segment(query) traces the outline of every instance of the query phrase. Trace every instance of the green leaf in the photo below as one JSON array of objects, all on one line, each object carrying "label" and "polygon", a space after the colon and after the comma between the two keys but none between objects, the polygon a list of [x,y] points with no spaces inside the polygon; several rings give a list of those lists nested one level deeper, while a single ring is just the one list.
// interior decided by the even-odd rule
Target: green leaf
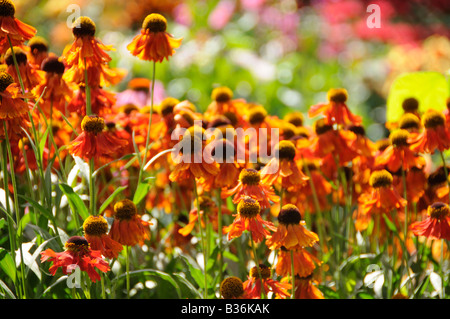
[{"label": "green leaf", "polygon": [[15,263],[12,257],[5,249],[0,247],[0,267],[14,282],[16,278],[16,270]]},{"label": "green leaf", "polygon": [[133,202],[137,205],[143,200],[148,193],[148,191],[150,186],[148,183],[144,182],[140,182],[138,185],[133,198]]},{"label": "green leaf", "polygon": [[449,85],[444,75],[437,72],[421,71],[419,72],[413,72],[404,74],[397,77],[392,84],[387,100],[386,119],[389,122],[394,122],[398,120],[404,112],[402,106],[403,101],[407,98],[416,98],[419,102],[419,111],[423,112],[431,108],[440,111],[444,110],[446,107],[446,101],[449,96]]},{"label": "green leaf", "polygon": [[113,200],[116,196],[118,194],[123,191],[123,190],[127,188],[127,186],[122,186],[118,188],[104,201],[99,209],[99,212],[97,213],[101,214],[108,206]]},{"label": "green leaf", "polygon": [[200,291],[194,287],[190,281],[189,281],[179,273],[174,273],[173,275],[178,279],[196,296],[200,299],[204,298],[203,297]]},{"label": "green leaf", "polygon": [[62,183],[59,186],[61,190],[66,196],[68,199],[69,204],[72,211],[73,212],[81,216],[83,220],[84,220],[90,216],[89,212],[86,206],[80,196],[75,192],[74,192],[73,188],[66,184]]},{"label": "green leaf", "polygon": [[3,289],[9,296],[12,299],[16,299],[16,296],[14,294],[5,283],[1,280],[0,281],[0,285]]},{"label": "green leaf", "polygon": [[383,214],[383,217],[388,227],[392,232],[397,233],[398,231],[395,225],[386,215],[387,214]]}]

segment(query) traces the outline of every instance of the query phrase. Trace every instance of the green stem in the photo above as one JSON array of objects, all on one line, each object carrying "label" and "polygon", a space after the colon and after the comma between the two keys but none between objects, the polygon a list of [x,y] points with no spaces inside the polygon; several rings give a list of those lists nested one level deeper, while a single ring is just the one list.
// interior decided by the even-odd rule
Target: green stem
[{"label": "green stem", "polygon": [[255,261],[259,279],[260,279],[261,285],[261,298],[264,299],[266,298],[265,289],[264,290],[263,280],[260,268],[260,263],[259,265],[258,257],[255,245],[253,238],[253,234],[250,232],[251,245]]},{"label": "green stem", "polygon": [[194,191],[196,200],[198,219],[200,231],[201,239],[201,243],[203,256],[204,270],[204,299],[207,299],[208,295],[207,278],[207,258],[206,245],[203,231],[202,222],[202,216],[200,208],[199,195],[198,197],[197,183],[194,177]]},{"label": "green stem", "polygon": [[126,257],[126,282],[127,294],[127,298],[130,298],[130,277],[129,273],[130,265],[130,257],[129,259],[130,251],[130,246],[125,246],[125,249],[124,249]]},{"label": "green stem", "polygon": [[144,169],[145,164],[146,165],[148,149],[149,147],[150,136],[152,123],[153,113],[154,95],[156,67],[156,63],[154,60],[153,63],[152,77],[151,88],[151,93],[150,91],[151,103],[150,107],[149,120],[147,134],[145,148],[143,156],[143,161],[142,161],[139,173],[138,182],[138,186],[140,182],[141,182]]},{"label": "green stem", "polygon": [[223,277],[223,272],[222,274],[223,268],[223,255],[222,226],[222,204],[221,193],[221,189],[217,189],[217,195],[218,215],[218,240],[219,254],[218,258],[219,266],[219,285],[222,281]]}]

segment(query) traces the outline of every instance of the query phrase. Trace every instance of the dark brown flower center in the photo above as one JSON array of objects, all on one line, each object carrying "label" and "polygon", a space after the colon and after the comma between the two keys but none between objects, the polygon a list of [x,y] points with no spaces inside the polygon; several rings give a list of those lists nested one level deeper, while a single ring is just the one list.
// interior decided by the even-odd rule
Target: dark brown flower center
[{"label": "dark brown flower center", "polygon": [[412,97],[408,98],[406,98],[402,103],[402,107],[405,112],[415,112],[417,111],[419,106],[419,102],[416,98]]},{"label": "dark brown flower center", "polygon": [[42,63],[41,67],[43,71],[50,73],[63,74],[65,70],[65,66],[63,62],[59,60],[59,58],[53,56],[45,59]]},{"label": "dark brown flower center", "polygon": [[248,185],[252,186],[257,185],[260,183],[260,172],[254,169],[244,169],[240,172],[239,179],[244,185]]},{"label": "dark brown flower center", "polygon": [[8,0],[1,0],[0,3],[0,16],[7,17],[14,17],[15,11],[15,7],[12,1]]},{"label": "dark brown flower center", "polygon": [[0,75],[0,92],[4,92],[8,86],[12,84],[14,81],[11,75],[5,72],[1,72]]},{"label": "dark brown flower center", "polygon": [[160,32],[165,32],[167,28],[167,21],[163,16],[159,14],[154,13],[149,15],[144,19],[142,26],[142,29],[148,30],[155,33]]},{"label": "dark brown flower center", "polygon": [[241,279],[237,277],[233,276],[231,277],[225,278],[222,282],[220,286],[220,292],[221,296],[225,299],[232,299],[241,297],[244,293],[243,283]]},{"label": "dark brown flower center", "polygon": [[429,110],[423,115],[423,119],[422,119],[424,127],[427,129],[435,129],[439,127],[443,127],[445,124],[445,117],[443,113],[435,110]]},{"label": "dark brown flower center", "polygon": [[409,136],[409,132],[406,130],[402,129],[398,129],[390,134],[390,140],[393,146],[397,147],[401,147],[409,145],[407,141]]},{"label": "dark brown flower center", "polygon": [[83,237],[79,236],[73,236],[69,238],[65,244],[65,249],[73,252],[84,253],[88,251],[89,249],[89,244],[87,240]]},{"label": "dark brown flower center", "polygon": [[94,134],[98,134],[102,132],[105,128],[105,124],[104,119],[95,115],[90,115],[84,117],[81,123],[81,128],[82,126],[83,131]]},{"label": "dark brown flower center", "polygon": [[243,217],[248,218],[252,218],[256,216],[260,213],[260,206],[258,201],[248,196],[246,196],[242,198],[237,207],[237,212]]},{"label": "dark brown flower center", "polygon": [[120,220],[128,220],[130,219],[137,214],[137,208],[135,204],[131,200],[125,199],[118,202],[114,205],[114,210],[115,214],[114,217]]},{"label": "dark brown flower center", "polygon": [[391,186],[393,182],[393,178],[391,174],[388,171],[384,170],[380,170],[378,171],[374,171],[371,175],[369,181],[370,185],[375,188],[386,187],[387,187]]},{"label": "dark brown flower center", "polygon": [[270,278],[271,274],[271,270],[268,266],[261,264],[260,263],[259,267],[259,271],[258,273],[258,267],[256,266],[252,267],[250,270],[249,275],[254,278],[259,279],[259,273],[260,272],[261,273],[261,277],[262,279],[266,279]]},{"label": "dark brown flower center", "polygon": [[284,160],[293,161],[295,157],[296,153],[296,149],[294,144],[291,141],[285,140],[281,141],[280,141],[277,147],[279,152],[279,156],[280,160]]},{"label": "dark brown flower center", "polygon": [[93,37],[95,34],[96,30],[96,26],[94,22],[88,17],[83,17],[85,16],[77,18],[73,24],[72,29],[72,31],[74,36],[78,38],[80,37],[87,36]]},{"label": "dark brown flower center", "polygon": [[347,101],[348,95],[347,90],[343,89],[330,89],[327,94],[328,100],[332,102],[339,103],[344,103]]},{"label": "dark brown flower center", "polygon": [[95,236],[101,236],[107,233],[108,231],[108,224],[106,220],[101,216],[90,216],[84,221],[83,225],[83,229],[86,235]]},{"label": "dark brown flower center", "polygon": [[434,203],[428,207],[427,211],[429,216],[432,218],[437,219],[441,219],[446,217],[449,216],[450,212],[450,209],[448,205],[444,203],[440,202],[436,202]]},{"label": "dark brown flower center", "polygon": [[213,89],[211,96],[212,99],[217,102],[226,102],[230,101],[233,96],[233,92],[227,87],[220,87]]},{"label": "dark brown flower center", "polygon": [[287,225],[298,225],[300,222],[302,217],[301,216],[300,212],[296,206],[292,204],[288,204],[283,206],[278,215],[278,220],[280,224]]},{"label": "dark brown flower center", "polygon": [[18,47],[14,47],[12,52],[11,48],[8,49],[4,56],[5,62],[8,66],[10,66],[14,65],[14,60],[13,53],[14,52],[14,54],[16,58],[18,64],[26,64],[27,62],[27,56],[25,51]]}]

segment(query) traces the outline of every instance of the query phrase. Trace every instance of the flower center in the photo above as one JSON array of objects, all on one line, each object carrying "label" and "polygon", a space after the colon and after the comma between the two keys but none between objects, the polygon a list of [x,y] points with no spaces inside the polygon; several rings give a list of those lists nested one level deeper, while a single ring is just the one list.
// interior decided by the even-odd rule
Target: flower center
[{"label": "flower center", "polygon": [[246,218],[252,218],[256,216],[260,213],[260,206],[258,201],[248,196],[244,196],[239,203],[237,207],[237,212],[242,216]]},{"label": "flower center", "polygon": [[445,172],[445,170],[443,166],[441,166],[434,172],[428,176],[427,182],[429,186],[434,186],[439,185],[443,183],[447,182],[447,178]]},{"label": "flower center", "polygon": [[285,140],[289,140],[290,139],[296,135],[296,129],[297,127],[291,123],[285,122],[287,123],[283,123],[280,128],[282,132],[283,137]]},{"label": "flower center", "polygon": [[296,153],[295,145],[290,141],[288,140],[283,140],[278,143],[279,156],[280,160],[287,160],[291,161],[294,160]]},{"label": "flower center", "polygon": [[142,25],[142,29],[148,30],[155,33],[160,32],[165,32],[167,27],[167,21],[162,15],[153,13],[153,14],[148,15],[144,20]]},{"label": "flower center", "polygon": [[348,97],[348,93],[346,89],[339,88],[337,89],[330,89],[327,94],[327,97],[330,102],[340,103],[344,103],[347,101]]},{"label": "flower center", "polygon": [[74,36],[78,38],[80,37],[87,36],[93,37],[95,34],[96,30],[96,26],[94,22],[88,17],[86,17],[82,16],[75,20],[72,27],[72,31]]},{"label": "flower center", "polygon": [[38,52],[47,52],[48,50],[48,42],[43,38],[39,36],[36,36],[31,39],[30,40],[27,45],[30,47],[31,51],[32,52],[36,50]]},{"label": "flower center", "polygon": [[445,117],[442,113],[435,110],[430,109],[423,115],[423,119],[422,119],[424,127],[427,129],[435,129],[439,127],[443,127],[445,124]]},{"label": "flower center", "polygon": [[238,118],[236,114],[232,112],[225,112],[223,115],[230,121],[232,126],[235,126],[238,122]]},{"label": "flower center", "polygon": [[314,122],[314,130],[317,136],[325,133],[333,129],[332,125],[328,124],[326,124],[324,119],[320,119]]},{"label": "flower center", "polygon": [[347,129],[352,132],[359,136],[365,136],[365,130],[363,126],[357,125],[352,125]]},{"label": "flower center", "polygon": [[292,113],[288,113],[284,118],[286,122],[293,124],[293,125],[298,127],[303,126],[304,118],[301,112],[290,112]]},{"label": "flower center", "polygon": [[89,248],[89,244],[87,240],[83,237],[79,236],[73,236],[69,238],[65,244],[65,249],[74,252],[78,253],[79,252],[84,253],[88,252]]},{"label": "flower center", "polygon": [[410,97],[412,98],[406,98],[402,103],[402,107],[405,112],[414,112],[418,110],[419,102],[416,98]]},{"label": "flower center", "polygon": [[125,199],[118,202],[114,205],[115,218],[122,220],[128,220],[130,219],[137,214],[137,207],[131,200]]},{"label": "flower center", "polygon": [[0,16],[7,17],[14,17],[15,11],[15,7],[11,0],[0,0]]},{"label": "flower center", "polygon": [[85,131],[89,133],[98,134],[102,132],[105,128],[105,124],[104,119],[95,115],[90,115],[84,117],[81,123],[81,128]]},{"label": "flower center", "polygon": [[391,145],[391,142],[389,138],[383,138],[385,139],[381,139],[377,141],[376,140],[375,146],[377,150],[381,152],[385,150],[387,147]]},{"label": "flower center", "polygon": [[127,115],[131,114],[131,112],[135,111],[139,111],[139,109],[136,105],[131,103],[127,103],[127,104],[122,105],[120,109],[121,112],[127,114]]},{"label": "flower center", "polygon": [[141,91],[148,92],[150,88],[151,83],[152,82],[145,78],[134,78],[130,80],[128,84],[128,88],[135,91]]},{"label": "flower center", "polygon": [[249,122],[249,123],[253,125],[260,124],[264,121],[266,116],[267,116],[267,112],[263,107],[259,106],[252,108],[249,112],[249,118],[248,116]]},{"label": "flower center", "polygon": [[83,225],[83,229],[86,235],[95,236],[101,236],[107,233],[108,231],[108,224],[106,220],[101,216],[90,216],[84,221]]},{"label": "flower center", "polygon": [[219,87],[212,90],[211,98],[217,102],[226,102],[230,101],[233,96],[233,92],[227,87]]},{"label": "flower center", "polygon": [[[262,279],[266,279],[270,278],[271,274],[271,271],[269,267],[265,265],[261,264],[259,266],[259,270],[261,274]],[[258,267],[256,266],[255,266],[250,269],[249,275],[254,278],[259,279]]]},{"label": "flower center", "polygon": [[161,102],[160,107],[160,111],[162,116],[166,116],[172,113],[173,113],[174,107],[180,102],[178,99],[171,97],[167,97]]},{"label": "flower center", "polygon": [[42,62],[42,70],[48,73],[50,73],[63,74],[65,70],[65,66],[63,62],[58,59],[57,57],[52,56],[47,58]]},{"label": "flower center", "polygon": [[393,178],[391,174],[388,171],[384,170],[380,170],[378,171],[374,171],[371,175],[369,181],[370,185],[375,188],[386,187],[387,187],[391,186],[393,182]]},{"label": "flower center", "polygon": [[244,293],[243,283],[241,279],[237,277],[233,276],[231,277],[225,278],[222,282],[220,286],[220,292],[221,296],[225,299],[230,299],[237,298],[241,297]]},{"label": "flower center", "polygon": [[393,146],[397,147],[401,147],[409,145],[407,141],[409,136],[409,132],[406,130],[402,129],[398,129],[390,134],[390,140]]},{"label": "flower center", "polygon": [[[13,47],[14,53],[18,64],[23,64],[27,63],[27,56],[25,51],[18,47]],[[11,48],[9,48],[5,54],[4,60],[7,65],[10,66],[14,65],[14,60]]]},{"label": "flower center", "polygon": [[13,77],[9,74],[5,72],[1,72],[0,75],[0,92],[2,92],[6,90],[6,88],[14,82]]},{"label": "flower center", "polygon": [[196,207],[199,206],[200,210],[201,210],[205,211],[214,206],[214,202],[211,198],[211,197],[204,195],[198,197],[198,202],[196,198],[194,201],[194,203]]},{"label": "flower center", "polygon": [[254,186],[259,184],[260,180],[260,172],[254,169],[244,169],[240,172],[239,179],[242,183],[242,184],[247,185]]},{"label": "flower center", "polygon": [[287,204],[282,207],[282,208],[279,213],[277,218],[278,218],[279,223],[285,225],[297,225],[299,224],[301,220],[301,216],[300,212],[296,206],[292,204]]},{"label": "flower center", "polygon": [[400,118],[399,123],[399,128],[402,129],[406,130],[415,129],[419,129],[420,127],[420,121],[418,117],[415,114],[411,113],[406,113]]},{"label": "flower center", "polygon": [[444,203],[440,202],[436,202],[434,203],[428,207],[427,212],[430,217],[436,219],[441,219],[446,217],[450,215],[450,209],[448,205]]}]

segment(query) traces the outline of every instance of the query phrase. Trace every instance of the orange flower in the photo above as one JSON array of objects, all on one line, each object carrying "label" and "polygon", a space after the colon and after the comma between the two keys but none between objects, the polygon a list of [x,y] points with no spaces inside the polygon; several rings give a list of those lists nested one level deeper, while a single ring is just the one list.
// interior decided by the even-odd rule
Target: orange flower
[{"label": "orange flower", "polygon": [[375,158],[375,167],[383,167],[383,166],[387,167],[390,171],[395,172],[401,168],[406,171],[412,167],[422,168],[425,164],[425,160],[422,156],[417,156],[414,151],[411,150],[408,141],[410,134],[409,132],[403,129],[399,129],[392,132],[389,137],[391,144],[384,149],[384,151]]},{"label": "orange flower", "polygon": [[275,194],[269,185],[265,184],[261,181],[260,172],[249,168],[245,168],[240,171],[239,177],[239,182],[235,187],[230,189],[226,189],[222,191],[221,197],[224,198],[234,195],[233,199],[233,203],[238,204],[243,197],[248,196],[255,197],[253,198],[257,199],[262,209],[270,208],[271,204],[270,201],[275,202],[279,202],[279,196]]},{"label": "orange flower", "polygon": [[[13,48],[16,57],[19,70],[23,83],[25,91],[31,92],[33,88],[34,88],[42,82],[44,78],[44,73],[28,62],[27,57],[25,51],[17,47]],[[19,83],[19,77],[16,70],[13,59],[12,54],[12,50],[8,49],[5,55],[5,62],[7,66],[7,71],[13,78],[15,83]]]},{"label": "orange flower", "polygon": [[[261,208],[257,200],[248,196],[244,196],[237,206],[237,213],[232,224],[223,228],[223,233],[228,235],[228,240],[241,236],[244,231],[248,231],[251,232],[252,239],[256,244],[260,242],[270,234],[269,230],[275,231],[276,229],[271,222],[263,220],[260,215]],[[268,231],[265,227],[269,229]]]},{"label": "orange flower", "polygon": [[425,113],[422,118],[422,122],[425,129],[420,133],[414,136],[408,141],[411,144],[409,148],[413,151],[421,153],[429,153],[433,154],[437,148],[441,152],[445,150],[450,148],[450,132],[447,127],[445,117],[443,113],[432,109],[428,109]]},{"label": "orange flower", "polygon": [[84,221],[83,226],[84,234],[87,241],[89,242],[91,249],[100,251],[102,255],[110,259],[117,258],[119,254],[123,249],[121,244],[111,239],[111,238],[108,234],[108,224],[106,220],[101,216],[90,216]]},{"label": "orange flower", "polygon": [[299,168],[297,164],[294,160],[296,156],[296,151],[295,146],[291,141],[285,140],[281,140],[276,147],[276,155],[262,168],[260,172],[263,184],[272,185],[275,183],[280,182],[282,188],[289,191],[293,191],[306,184],[309,179]]},{"label": "orange flower", "polygon": [[84,238],[79,236],[72,236],[65,244],[65,251],[58,253],[49,248],[41,253],[41,262],[44,262],[48,260],[54,264],[49,268],[49,272],[54,276],[58,268],[62,267],[63,274],[67,275],[74,271],[76,267],[79,267],[81,271],[86,271],[92,282],[99,281],[101,278],[99,273],[94,269],[96,268],[102,272],[106,272],[110,270],[108,263],[102,259],[100,251],[90,249],[88,241]]},{"label": "orange flower", "polygon": [[[218,220],[217,216],[218,209],[216,205],[210,197],[205,195],[203,195],[198,197],[198,204],[200,208],[200,212],[202,224],[202,227],[205,228],[205,217],[208,219],[207,222],[213,225],[213,229],[217,230]],[[189,222],[184,227],[179,230],[179,233],[184,236],[188,236],[192,231],[197,223],[199,215],[197,205],[197,200],[194,200],[194,207],[189,213]],[[230,212],[226,206],[227,205],[222,205],[222,214],[229,214]]]},{"label": "orange flower", "polygon": [[167,26],[167,20],[160,14],[153,13],[146,17],[143,22],[140,34],[135,37],[127,47],[131,54],[143,60],[158,62],[162,62],[165,57],[166,60],[175,53],[174,49],[178,48],[181,44],[182,39],[174,39],[170,34],[166,32]]},{"label": "orange flower", "polygon": [[68,145],[68,149],[71,154],[82,158],[86,160],[93,158],[97,160],[104,158],[111,158],[116,152],[127,144],[126,140],[119,139],[109,132],[105,131],[105,126],[104,119],[95,115],[90,115],[83,118],[81,125],[83,132],[74,140]]},{"label": "orange flower", "polygon": [[292,204],[286,204],[281,209],[277,217],[279,224],[276,230],[266,241],[267,247],[272,250],[279,249],[283,247],[288,250],[292,250],[301,249],[305,247],[309,247],[319,241],[317,234],[305,228],[306,223],[302,218],[298,208]]},{"label": "orange flower", "polygon": [[[97,114],[103,116],[110,113],[112,107],[116,101],[115,94],[111,92],[98,87],[96,88],[92,87],[90,88],[91,102],[91,110],[93,114]],[[78,114],[85,115],[86,113],[86,93],[84,85],[80,85],[78,90],[75,90],[73,98],[67,105],[67,110]]]},{"label": "orange flower", "polygon": [[[217,163],[211,158],[205,158],[203,153],[204,145],[203,137],[204,135],[204,129],[196,125],[186,130],[180,142],[182,146],[178,155],[174,160],[176,164],[174,169],[169,176],[170,181],[181,182],[194,179],[198,180],[200,185],[204,187],[205,190],[210,190],[213,185],[215,176],[219,173],[219,168]],[[187,155],[186,151],[189,147],[191,152]]]},{"label": "orange flower", "polygon": [[49,57],[49,48],[47,40],[39,36],[34,37],[28,41],[27,46],[29,48],[28,57],[28,61],[33,65],[37,67],[35,68],[41,69],[42,63],[45,59]]},{"label": "orange flower", "polygon": [[450,209],[448,205],[444,203],[440,202],[436,202],[428,207],[427,211],[428,217],[422,221],[418,221],[410,225],[410,228],[415,236],[424,236],[428,238],[435,239],[443,239],[450,240]]},{"label": "orange flower", "polygon": [[356,134],[351,131],[341,129],[337,130],[333,129],[332,125],[326,123],[324,119],[319,119],[314,124],[315,137],[313,137],[310,145],[309,146],[314,156],[320,158],[324,158],[329,154],[334,163],[334,158],[339,159],[339,165],[343,166],[350,161],[359,155],[356,149],[352,148],[356,139]]},{"label": "orange flower", "polygon": [[145,240],[149,240],[151,235],[149,226],[154,224],[142,220],[140,215],[137,214],[137,207],[133,202],[127,199],[125,199],[118,202],[114,205],[114,220],[109,233],[110,237],[117,242],[123,245],[130,246],[134,246],[138,244],[142,246]]},{"label": "orange flower", "polygon": [[233,92],[227,87],[218,87],[214,88],[211,94],[212,102],[208,106],[205,112],[205,119],[209,121],[210,120],[219,115],[232,114],[236,116],[238,122],[241,122],[243,118],[243,109],[245,108],[246,102],[244,99],[233,99]]},{"label": "orange flower", "polygon": [[[311,275],[316,267],[316,265],[321,265],[321,261],[320,261],[313,255],[303,248],[295,250],[292,250],[294,257],[294,275],[296,276],[305,277]],[[290,251],[283,246],[282,246],[278,253],[278,257],[276,267],[276,272],[280,277],[289,276],[291,273],[291,264]]]},{"label": "orange flower", "polygon": [[5,53],[10,46],[8,39],[8,36],[11,41],[12,46],[18,46],[23,44],[26,40],[30,40],[36,33],[36,29],[31,26],[24,23],[14,17],[15,11],[15,7],[11,0],[2,0],[0,3],[0,53]]},{"label": "orange flower", "polygon": [[60,111],[64,114],[66,105],[68,103],[72,100],[73,94],[73,90],[62,78],[65,68],[64,64],[55,56],[52,56],[45,59],[42,64],[42,70],[45,71],[45,79],[36,86],[33,91],[36,96],[41,97],[39,104],[41,108],[48,117],[51,111],[50,108],[53,107]]},{"label": "orange flower", "polygon": [[85,85],[86,81],[85,76],[85,71],[87,72],[88,84],[91,88],[97,88],[116,84],[121,81],[125,74],[124,70],[109,68],[108,64],[112,58],[104,51],[113,51],[112,45],[105,45],[98,40],[95,36],[96,28],[95,24],[89,17],[79,17],[73,24],[72,31],[75,39],[71,46],[66,47],[62,55],[63,60],[67,65],[68,69],[64,74],[63,79],[69,83],[74,83],[80,85]]},{"label": "orange flower", "polygon": [[[290,296],[289,290],[292,288],[291,284],[287,283],[283,283],[275,280],[271,278],[271,269],[267,266],[261,264],[258,266],[256,266],[250,269],[249,275],[247,280],[243,283],[245,296],[249,299],[260,299],[261,297],[262,289],[264,289],[264,295],[267,295],[270,291],[274,294],[277,299],[284,299]],[[259,272],[257,271],[259,266]],[[260,272],[261,278],[259,275]]]},{"label": "orange flower", "polygon": [[334,124],[343,125],[353,124],[357,125],[361,124],[362,120],[359,116],[353,114],[348,108],[346,104],[348,97],[347,90],[343,89],[330,89],[327,94],[328,103],[321,103],[311,106],[308,112],[309,117],[314,117],[322,113],[325,117],[325,123],[330,125]]},{"label": "orange flower", "polygon": [[310,275],[306,277],[296,277],[295,280],[295,299],[325,299],[323,294],[317,287],[317,282],[313,279],[312,275]]},{"label": "orange flower", "polygon": [[0,75],[0,119],[4,120],[8,120],[16,118],[27,114],[30,109],[30,104],[26,103],[23,99],[28,99],[33,97],[34,95],[30,93],[21,94],[19,85],[16,83],[14,83],[13,77],[7,73],[3,72]]},{"label": "orange flower", "polygon": [[371,188],[368,192],[361,194],[358,199],[359,205],[357,210],[355,213],[356,220],[355,225],[357,230],[362,230],[366,229],[371,217],[375,214],[379,214],[388,213],[395,209],[399,210],[404,207],[407,203],[405,199],[401,197],[393,187],[393,177],[387,170],[379,170],[372,173],[369,181]]}]

